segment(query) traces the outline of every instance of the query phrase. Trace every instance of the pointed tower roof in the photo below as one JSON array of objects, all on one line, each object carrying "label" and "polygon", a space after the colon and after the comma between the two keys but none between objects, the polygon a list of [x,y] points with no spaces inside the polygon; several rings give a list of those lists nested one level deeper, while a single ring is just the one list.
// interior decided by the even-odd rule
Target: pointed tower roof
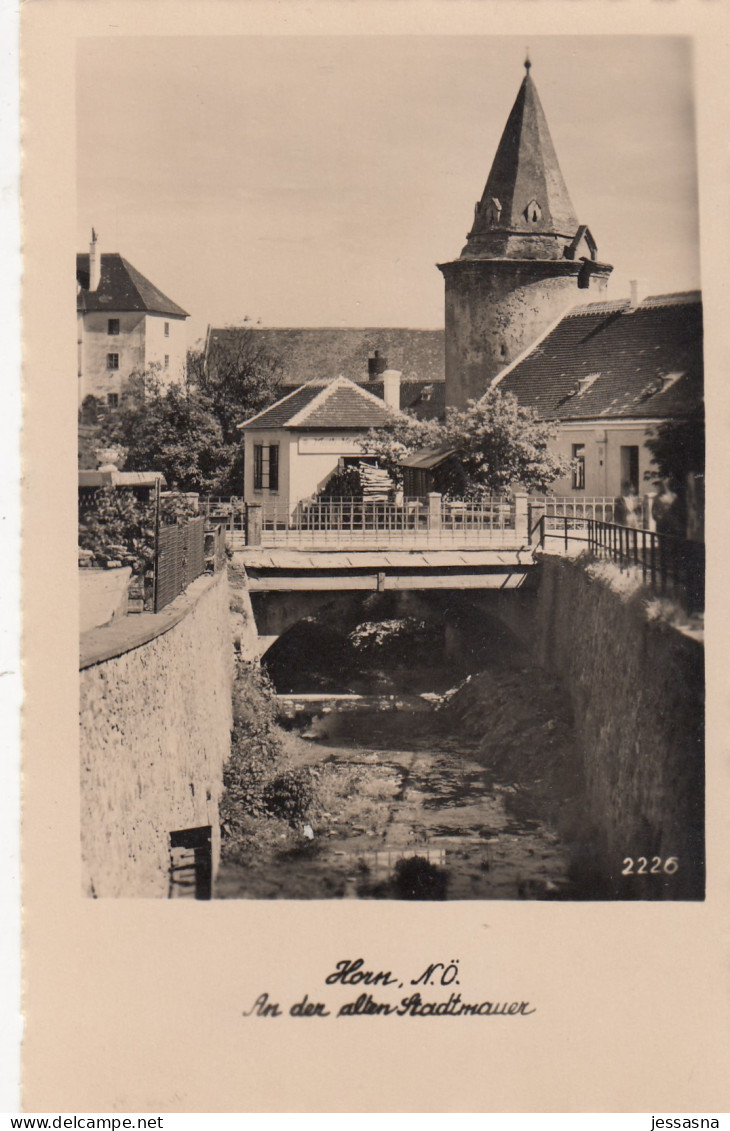
[{"label": "pointed tower roof", "polygon": [[520,249],[525,253],[524,236],[538,237],[535,245],[545,247],[545,238],[565,237],[572,239],[578,227],[578,221],[559,164],[540,99],[530,73],[531,64],[528,58],[525,62],[526,72],[501,138],[481,200],[476,205],[474,223],[462,256],[469,257],[502,253],[511,254],[504,237],[518,236]]}]

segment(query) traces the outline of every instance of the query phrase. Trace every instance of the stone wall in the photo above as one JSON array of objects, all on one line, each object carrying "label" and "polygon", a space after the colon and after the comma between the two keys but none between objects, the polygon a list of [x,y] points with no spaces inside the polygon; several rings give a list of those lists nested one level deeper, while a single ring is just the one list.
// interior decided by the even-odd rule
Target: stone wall
[{"label": "stone wall", "polygon": [[[596,874],[608,879],[612,894],[620,897],[701,898],[704,891],[704,649],[699,641],[660,620],[651,618],[641,594],[623,595],[581,563],[548,558],[544,563],[536,606],[536,650],[541,665],[563,678],[572,700],[578,748],[583,764],[586,787],[586,823],[594,837]],[[622,876],[626,857],[647,859],[677,857],[680,869],[670,877],[663,873]]]},{"label": "stone wall", "polygon": [[[222,770],[230,748],[233,654],[226,571],[200,578],[156,619],[157,635],[144,628],[153,614],[126,618],[126,625],[94,630],[94,653],[87,647],[80,678],[81,760],[81,829],[84,891],[96,897],[166,897],[169,891],[170,831],[208,825],[212,827],[214,863],[219,849],[218,805],[222,790]],[[108,642],[116,642],[111,656]]]}]

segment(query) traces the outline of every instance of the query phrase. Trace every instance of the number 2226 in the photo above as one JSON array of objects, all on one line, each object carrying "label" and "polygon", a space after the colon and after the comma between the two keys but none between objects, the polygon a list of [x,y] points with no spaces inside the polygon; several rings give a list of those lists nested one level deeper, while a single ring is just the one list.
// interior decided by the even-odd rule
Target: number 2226
[{"label": "number 2226", "polygon": [[[662,872],[667,875],[674,875],[679,870],[679,862],[677,857],[671,856],[662,861],[660,857],[655,856],[651,858],[651,867],[649,867],[649,860],[643,856],[635,859],[627,856],[623,861],[622,875],[658,874]],[[635,862],[637,866],[634,872],[634,866]]]}]

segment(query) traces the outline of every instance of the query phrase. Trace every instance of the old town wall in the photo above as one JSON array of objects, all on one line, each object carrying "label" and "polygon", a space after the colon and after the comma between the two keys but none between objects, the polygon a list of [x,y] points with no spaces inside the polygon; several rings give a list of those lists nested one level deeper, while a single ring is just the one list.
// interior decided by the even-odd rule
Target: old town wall
[{"label": "old town wall", "polygon": [[218,802],[222,791],[222,770],[229,753],[232,717],[231,698],[233,655],[226,570],[199,578],[162,613],[133,616],[83,635],[80,679],[81,827],[84,891],[96,897],[142,896],[165,897],[169,894],[170,832],[210,825],[214,866],[219,848]]}]

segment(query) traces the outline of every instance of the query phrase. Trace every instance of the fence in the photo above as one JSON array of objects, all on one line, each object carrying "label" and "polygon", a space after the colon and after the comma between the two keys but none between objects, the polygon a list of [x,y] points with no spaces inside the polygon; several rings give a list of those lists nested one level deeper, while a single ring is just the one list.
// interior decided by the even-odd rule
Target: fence
[{"label": "fence", "polygon": [[537,519],[537,512],[544,513],[547,529],[563,529],[563,520],[567,518],[573,521],[576,526],[583,526],[589,518],[607,522],[613,521],[615,516],[615,499],[611,497],[541,496],[531,496],[529,500],[530,508]]},{"label": "fence", "polygon": [[225,497],[203,496],[199,498],[198,513],[204,517],[209,525],[217,525],[224,524],[228,533],[243,535],[245,528],[245,508],[243,499],[239,497]]},{"label": "fence", "polygon": [[548,526],[550,520],[543,514],[532,527],[533,536],[537,534],[540,545],[545,545],[545,535],[557,531],[563,539],[566,552],[570,540],[584,541],[588,550],[597,557],[614,561],[622,568],[634,568],[641,571],[642,580],[660,596],[672,596],[682,603],[690,613],[704,608],[705,544],[642,528],[636,528],[590,518],[586,520],[583,533],[577,533],[571,516],[554,517],[556,525]]},{"label": "fence", "polygon": [[205,517],[198,517],[175,525],[161,526],[157,533],[155,548],[154,589],[154,612],[160,611],[186,589],[189,584],[205,571],[204,537],[205,527]]},{"label": "fence", "polygon": [[270,547],[287,546],[314,548],[401,547],[411,549],[427,547],[503,544],[506,539],[517,539],[514,503],[504,497],[475,500],[448,500],[435,492],[426,498],[408,497],[397,503],[372,501],[358,498],[333,498],[300,504],[292,511],[285,505],[248,505],[246,544]]}]

